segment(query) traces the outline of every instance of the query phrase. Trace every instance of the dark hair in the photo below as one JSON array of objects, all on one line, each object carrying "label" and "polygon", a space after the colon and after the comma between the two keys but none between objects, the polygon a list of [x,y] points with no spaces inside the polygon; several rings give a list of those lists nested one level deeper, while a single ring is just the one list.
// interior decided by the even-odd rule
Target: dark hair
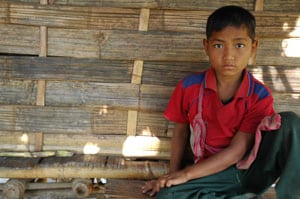
[{"label": "dark hair", "polygon": [[249,11],[241,7],[237,6],[225,6],[218,9],[212,13],[209,17],[207,21],[206,31],[206,35],[207,39],[211,36],[214,31],[220,31],[224,28],[228,26],[241,27],[243,24],[247,29],[248,35],[254,42],[255,36],[255,29],[256,25],[255,18]]}]

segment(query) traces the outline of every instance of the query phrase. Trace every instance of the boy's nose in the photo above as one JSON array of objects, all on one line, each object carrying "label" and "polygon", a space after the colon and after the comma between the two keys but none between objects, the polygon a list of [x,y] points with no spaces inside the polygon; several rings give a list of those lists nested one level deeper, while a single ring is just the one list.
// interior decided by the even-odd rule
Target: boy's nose
[{"label": "boy's nose", "polygon": [[226,47],[224,50],[224,59],[227,60],[234,60],[235,58],[234,51],[235,50],[229,47]]}]

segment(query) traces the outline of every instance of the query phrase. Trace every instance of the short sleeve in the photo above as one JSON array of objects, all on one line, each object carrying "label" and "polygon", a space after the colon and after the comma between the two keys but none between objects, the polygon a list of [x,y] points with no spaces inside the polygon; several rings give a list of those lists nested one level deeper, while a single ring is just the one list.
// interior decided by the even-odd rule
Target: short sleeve
[{"label": "short sleeve", "polygon": [[258,126],[264,117],[272,115],[275,113],[273,106],[273,102],[274,100],[272,96],[268,96],[268,97],[258,101],[250,106],[243,120],[239,130],[243,132],[250,133],[255,133],[256,130]]},{"label": "short sleeve", "polygon": [[183,123],[187,123],[189,122],[188,115],[187,111],[184,104],[185,104],[184,100],[185,98],[184,96],[185,94],[182,81],[180,81],[175,88],[175,89],[173,92],[172,96],[171,96],[166,109],[164,113],[165,118],[171,121],[176,122]]}]

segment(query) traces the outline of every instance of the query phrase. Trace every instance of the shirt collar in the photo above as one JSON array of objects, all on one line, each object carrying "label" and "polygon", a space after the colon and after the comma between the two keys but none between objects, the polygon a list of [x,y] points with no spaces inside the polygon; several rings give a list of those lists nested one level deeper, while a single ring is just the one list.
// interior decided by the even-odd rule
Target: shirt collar
[{"label": "shirt collar", "polygon": [[[251,95],[253,88],[253,78],[251,74],[249,73],[247,69],[246,68],[243,72],[243,79],[235,96],[236,97],[247,97]],[[207,71],[206,75],[204,87],[205,88],[211,89],[215,91],[216,93],[217,89],[216,78],[214,70],[211,68]]]}]

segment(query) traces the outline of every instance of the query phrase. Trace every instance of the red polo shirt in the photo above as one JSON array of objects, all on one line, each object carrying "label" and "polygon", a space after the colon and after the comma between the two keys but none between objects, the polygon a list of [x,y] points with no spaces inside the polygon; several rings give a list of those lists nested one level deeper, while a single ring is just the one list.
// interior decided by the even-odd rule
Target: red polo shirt
[{"label": "red polo shirt", "polygon": [[[213,69],[208,69],[210,70],[189,76],[180,81],[176,87],[165,111],[165,117],[171,121],[181,123],[192,123],[193,119],[197,113],[198,109],[198,102],[200,85],[204,84],[203,106],[202,115],[204,121],[206,125],[206,144],[218,148],[224,148],[228,146],[235,133],[239,131],[247,133],[254,133],[261,120],[266,116],[274,114],[273,103],[273,98],[269,89],[255,78],[246,69],[243,74],[243,79],[232,101],[224,105],[221,101],[217,94],[216,76]],[[204,156],[208,156],[210,155],[207,151]]]}]

